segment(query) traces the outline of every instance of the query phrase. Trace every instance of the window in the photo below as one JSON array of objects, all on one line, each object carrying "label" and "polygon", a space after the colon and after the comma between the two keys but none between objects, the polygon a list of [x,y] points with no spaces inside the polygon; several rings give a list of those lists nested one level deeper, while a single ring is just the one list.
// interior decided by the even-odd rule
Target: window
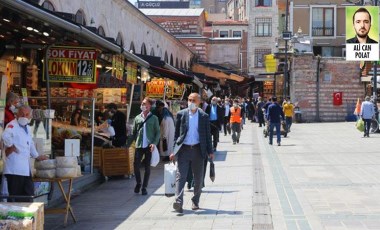
[{"label": "window", "polygon": [[123,40],[121,33],[122,32],[119,32],[116,39],[116,44],[121,45],[119,46],[124,47]]},{"label": "window", "polygon": [[99,35],[103,36],[103,37],[107,36],[105,34],[104,28],[101,26],[99,26],[97,31]]},{"label": "window", "polygon": [[141,47],[140,54],[143,55],[147,55],[147,52],[145,43],[143,43]]},{"label": "window", "polygon": [[316,8],[312,8],[312,36],[334,36],[334,8],[324,8],[318,7]]},{"label": "window", "polygon": [[82,25],[86,25],[85,18],[83,11],[79,10],[78,10],[75,16],[75,22]]},{"label": "window", "polygon": [[233,37],[242,37],[242,32],[240,31],[233,31]]},{"label": "window", "polygon": [[155,56],[155,52],[153,48],[151,48],[150,55],[151,56]]},{"label": "window", "polygon": [[265,56],[266,55],[267,55],[271,53],[271,49],[255,49],[255,67],[259,67],[260,68],[265,67],[265,62],[264,64]]},{"label": "window", "polygon": [[48,10],[51,11],[55,11],[55,9],[52,3],[48,1],[45,1],[42,5],[43,8]]},{"label": "window", "polygon": [[271,37],[272,35],[272,19],[270,18],[257,18],[255,19],[256,29],[256,37]]},{"label": "window", "polygon": [[255,5],[256,7],[261,6],[269,7],[272,6],[272,0],[255,0]]},{"label": "window", "polygon": [[220,31],[219,33],[219,37],[228,37],[228,31]]}]

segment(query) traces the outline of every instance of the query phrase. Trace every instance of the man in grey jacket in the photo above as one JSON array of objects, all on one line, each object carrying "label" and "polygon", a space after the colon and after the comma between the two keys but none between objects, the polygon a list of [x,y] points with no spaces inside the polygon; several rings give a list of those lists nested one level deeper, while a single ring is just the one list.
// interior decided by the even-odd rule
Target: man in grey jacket
[{"label": "man in grey jacket", "polygon": [[369,132],[371,124],[372,117],[374,116],[375,112],[373,103],[370,101],[370,97],[368,96],[366,96],[364,101],[361,106],[360,115],[363,120],[365,125],[364,136],[365,137],[369,137]]},{"label": "man in grey jacket", "polygon": [[174,210],[179,213],[183,213],[183,195],[189,167],[191,165],[194,181],[194,195],[192,198],[192,210],[196,210],[199,209],[199,203],[202,187],[204,171],[204,160],[208,157],[212,159],[214,158],[211,137],[209,116],[198,107],[200,103],[200,95],[196,93],[191,93],[188,98],[188,108],[182,110],[177,113],[176,121],[174,151],[170,156],[171,160],[177,159],[176,192],[175,201],[173,205]]}]

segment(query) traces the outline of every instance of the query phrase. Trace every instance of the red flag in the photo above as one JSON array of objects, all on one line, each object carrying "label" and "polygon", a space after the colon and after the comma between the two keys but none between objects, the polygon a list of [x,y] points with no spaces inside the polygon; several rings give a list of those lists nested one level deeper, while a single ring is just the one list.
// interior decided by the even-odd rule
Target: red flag
[{"label": "red flag", "polygon": [[336,106],[341,105],[342,105],[343,100],[342,96],[343,98],[343,92],[334,92],[333,95],[333,105],[338,105]]}]

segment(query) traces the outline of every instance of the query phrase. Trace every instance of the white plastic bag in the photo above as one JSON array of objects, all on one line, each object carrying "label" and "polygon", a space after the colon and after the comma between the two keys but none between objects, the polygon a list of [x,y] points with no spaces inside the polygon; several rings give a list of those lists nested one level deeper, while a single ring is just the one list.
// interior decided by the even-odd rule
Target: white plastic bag
[{"label": "white plastic bag", "polygon": [[170,162],[169,164],[165,164],[164,169],[164,174],[165,192],[165,196],[170,197],[175,195],[176,177],[176,170],[177,172],[176,166],[174,163]]},{"label": "white plastic bag", "polygon": [[107,129],[108,132],[110,136],[111,137],[115,136],[115,131],[113,126],[109,126]]},{"label": "white plastic bag", "polygon": [[158,165],[160,158],[157,146],[156,145],[152,153],[151,161],[151,165],[152,167],[156,167]]}]

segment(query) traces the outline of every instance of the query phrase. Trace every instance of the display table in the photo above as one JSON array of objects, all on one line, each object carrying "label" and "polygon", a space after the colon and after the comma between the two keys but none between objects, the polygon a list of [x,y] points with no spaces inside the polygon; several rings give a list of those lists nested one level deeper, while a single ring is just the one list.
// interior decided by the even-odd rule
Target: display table
[{"label": "display table", "polygon": [[[58,184],[62,194],[66,203],[65,208],[61,208],[49,209],[44,212],[47,214],[55,214],[60,213],[65,214],[64,223],[64,225],[66,228],[69,212],[74,222],[78,222],[74,214],[73,210],[71,206],[71,194],[73,182],[74,179],[79,177],[75,177],[73,178],[50,178],[52,179],[44,178],[33,178],[34,183],[35,182],[55,182]],[[67,194],[64,190],[62,183],[64,181],[69,181],[69,184]]]}]

